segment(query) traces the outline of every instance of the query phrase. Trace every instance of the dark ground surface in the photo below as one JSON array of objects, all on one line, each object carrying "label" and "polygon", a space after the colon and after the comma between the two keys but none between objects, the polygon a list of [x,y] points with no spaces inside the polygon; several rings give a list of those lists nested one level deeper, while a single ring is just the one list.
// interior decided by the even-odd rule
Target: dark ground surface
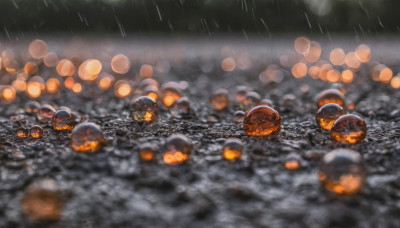
[{"label": "dark ground surface", "polygon": [[[145,127],[137,127],[130,116],[128,106],[129,99],[115,99],[112,91],[100,92],[93,84],[78,95],[66,90],[59,96],[44,96],[39,99],[40,103],[53,102],[58,105],[66,105],[79,114],[87,115],[91,121],[100,125],[106,136],[106,144],[100,152],[93,154],[78,154],[71,149],[68,133],[57,133],[48,127],[43,138],[19,140],[15,135],[17,124],[9,120],[28,99],[23,95],[11,104],[1,104],[0,112],[0,227],[24,227],[29,225],[20,213],[20,201],[24,188],[33,181],[43,177],[53,178],[61,188],[66,203],[60,221],[45,225],[52,227],[400,227],[400,146],[399,142],[400,128],[400,93],[384,85],[369,80],[369,66],[363,66],[354,82],[347,87],[346,98],[355,104],[355,109],[349,112],[363,117],[369,127],[365,142],[355,145],[333,142],[328,133],[319,129],[314,122],[315,108],[314,96],[323,89],[331,87],[328,83],[307,78],[296,80],[284,69],[285,78],[280,84],[272,83],[262,86],[258,79],[258,71],[270,63],[278,63],[278,54],[259,47],[260,43],[250,45],[248,50],[257,60],[250,70],[223,73],[219,67],[220,57],[211,55],[204,61],[216,64],[211,72],[203,73],[199,66],[204,58],[200,58],[201,52],[186,54],[182,64],[173,64],[170,72],[162,80],[187,80],[190,86],[183,92],[190,98],[197,115],[194,119],[184,120],[174,118],[165,110],[160,111],[161,121]],[[236,86],[242,84],[253,87],[261,96],[272,100],[282,119],[282,130],[279,136],[272,138],[252,138],[244,135],[242,125],[232,122],[233,106],[227,111],[216,113],[209,108],[208,100],[213,90],[222,87],[228,88],[233,96]],[[320,156],[335,148],[352,148],[361,153],[369,176],[362,192],[354,196],[335,196],[321,189],[317,176]],[[143,163],[138,159],[137,148],[142,142],[152,142],[161,147],[167,137],[174,133],[181,133],[189,137],[195,145],[189,163],[174,167],[163,164],[160,155],[155,163]],[[220,152],[224,139],[229,137],[239,137],[245,144],[244,156],[235,163],[222,160]],[[292,152],[302,155],[302,166],[300,170],[292,172],[285,170],[283,166],[286,155]],[[295,103],[288,106],[283,104],[282,96],[289,93],[297,96]],[[372,52],[384,57],[384,50],[391,49],[390,42],[380,50],[371,45]],[[278,49],[280,45],[270,45],[270,50]],[[298,89],[303,85],[309,86],[307,91]],[[327,45],[339,45],[343,43],[327,42]],[[35,123],[35,118],[31,116],[28,123]],[[292,40],[287,39],[287,47],[291,46]]]}]

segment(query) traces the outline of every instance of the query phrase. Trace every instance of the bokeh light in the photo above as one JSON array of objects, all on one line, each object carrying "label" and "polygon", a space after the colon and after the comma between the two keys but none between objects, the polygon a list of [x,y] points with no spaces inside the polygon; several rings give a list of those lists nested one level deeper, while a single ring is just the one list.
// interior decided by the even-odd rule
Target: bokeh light
[{"label": "bokeh light", "polygon": [[37,98],[41,95],[45,88],[45,84],[43,78],[39,76],[34,76],[28,81],[26,91],[29,97],[33,98]]},{"label": "bokeh light", "polygon": [[18,91],[22,91],[22,92],[26,90],[26,82],[23,80],[17,79],[12,82],[12,87],[13,87]]},{"label": "bokeh light", "polygon": [[303,63],[299,62],[301,63],[296,63],[292,68],[291,70],[292,74],[295,78],[300,78],[304,77],[307,73],[307,65]]},{"label": "bokeh light", "polygon": [[393,77],[390,83],[391,86],[396,89],[400,88],[400,76],[398,75],[394,77]]},{"label": "bokeh light", "polygon": [[340,72],[334,69],[328,71],[326,77],[328,82],[333,83],[337,82],[341,79],[341,75]]},{"label": "bokeh light", "polygon": [[124,74],[128,72],[130,70],[131,66],[130,61],[128,57],[122,54],[118,54],[114,56],[111,61],[111,67],[114,72],[120,74]]},{"label": "bokeh light", "polygon": [[78,74],[81,79],[85,81],[91,81],[95,80],[102,69],[102,65],[100,61],[96,59],[90,59],[85,61],[79,66],[78,70]]},{"label": "bokeh light", "polygon": [[366,44],[361,44],[356,48],[355,53],[358,59],[361,63],[366,63],[370,61],[371,57],[371,51],[369,47],[370,46],[364,45]]},{"label": "bokeh light", "polygon": [[158,97],[159,97],[159,93],[158,88],[152,85],[150,85],[146,87],[143,91],[143,96],[146,96],[150,97],[156,101],[157,101]]},{"label": "bokeh light", "polygon": [[141,77],[146,78],[151,78],[153,75],[153,67],[151,65],[145,64],[143,65],[142,65],[140,69],[140,73],[139,73]]},{"label": "bokeh light", "polygon": [[354,75],[352,71],[347,69],[348,70],[344,70],[342,73],[341,78],[342,76],[342,81],[345,83],[349,84],[350,83],[353,81]]},{"label": "bokeh light", "polygon": [[379,81],[380,81],[386,84],[387,83],[389,83],[393,76],[393,72],[390,68],[386,67],[382,69],[379,73]]},{"label": "bokeh light", "polygon": [[74,85],[75,81],[73,77],[67,77],[64,82],[64,86],[69,89],[72,89],[73,85]]},{"label": "bokeh light", "polygon": [[114,84],[115,78],[111,74],[103,73],[102,72],[98,78],[98,87],[103,90],[105,90],[109,89],[112,85],[113,82]]},{"label": "bokeh light", "polygon": [[371,78],[375,81],[379,81],[380,79],[380,73],[384,68],[385,70],[386,66],[382,64],[378,64],[376,65],[372,68],[370,72],[371,76]]},{"label": "bokeh light", "polygon": [[82,90],[82,85],[79,83],[75,83],[72,87],[72,91],[76,93],[80,93]]},{"label": "bokeh light", "polygon": [[329,60],[330,58],[330,62],[334,65],[343,65],[345,62],[345,52],[340,48],[336,48],[332,50],[331,49]]},{"label": "bokeh light", "polygon": [[38,65],[34,62],[27,62],[24,67],[24,72],[27,74],[34,74],[38,72]]},{"label": "bokeh light", "polygon": [[355,52],[350,52],[346,54],[345,59],[345,63],[347,66],[348,67],[352,69],[358,69],[361,65],[361,64]]},{"label": "bokeh light", "polygon": [[295,40],[294,45],[294,47],[297,53],[304,55],[309,51],[310,47],[310,40],[308,38],[304,37],[299,37]]},{"label": "bokeh light", "polygon": [[324,81],[327,81],[327,73],[331,70],[333,69],[332,65],[328,63],[327,63],[325,64],[324,64],[320,67],[319,78]]},{"label": "bokeh light", "polygon": [[311,66],[309,69],[308,74],[309,74],[311,78],[316,79],[320,78],[319,77],[320,69],[320,67],[316,66]]},{"label": "bokeh light", "polygon": [[57,72],[60,76],[73,76],[73,75],[75,72],[75,67],[73,63],[69,60],[67,59],[63,59],[59,61],[56,68]]},{"label": "bokeh light", "polygon": [[221,67],[224,71],[229,72],[233,71],[234,69],[235,71],[236,66],[236,62],[233,57],[228,57],[224,59],[223,59],[221,63]]},{"label": "bokeh light", "polygon": [[47,53],[47,47],[46,43],[42,40],[37,39],[37,40],[32,41],[29,46],[29,54],[35,59],[40,59],[44,58]]},{"label": "bokeh light", "polygon": [[60,81],[58,79],[54,78],[49,78],[46,82],[46,87],[47,93],[51,94],[54,93],[58,92],[60,85]]},{"label": "bokeh light", "polygon": [[315,41],[311,41],[309,50],[304,54],[305,58],[308,62],[313,63],[318,61],[321,55],[322,51],[321,47],[319,43]]},{"label": "bokeh light", "polygon": [[11,74],[13,75],[17,74],[18,70],[20,65],[19,65],[18,61],[17,61],[13,59],[6,59],[4,62],[4,66],[6,71]]},{"label": "bokeh light", "polygon": [[131,86],[130,85],[127,81],[123,80],[120,80],[116,82],[114,86],[114,93],[116,97],[120,98],[124,98],[130,95],[132,90]]},{"label": "bokeh light", "polygon": [[16,93],[15,89],[11,86],[5,85],[7,86],[1,86],[0,89],[0,97],[3,102],[8,103],[13,102],[16,97]]},{"label": "bokeh light", "polygon": [[43,62],[45,65],[45,66],[49,67],[53,67],[57,65],[58,61],[58,56],[57,54],[53,52],[50,52],[44,57]]}]

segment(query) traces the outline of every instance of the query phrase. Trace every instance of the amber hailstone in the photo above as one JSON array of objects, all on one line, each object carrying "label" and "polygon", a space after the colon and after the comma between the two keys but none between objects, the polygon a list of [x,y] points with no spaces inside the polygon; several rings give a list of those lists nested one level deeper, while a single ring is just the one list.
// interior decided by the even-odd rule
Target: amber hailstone
[{"label": "amber hailstone", "polygon": [[181,97],[182,97],[182,95],[180,91],[179,84],[175,82],[166,82],[162,87],[162,95],[161,100],[164,105],[168,108],[172,106],[175,101]]},{"label": "amber hailstone", "polygon": [[47,123],[51,120],[53,116],[56,111],[53,106],[52,106],[48,104],[44,104],[46,105],[42,105],[36,114],[38,120],[43,123]]},{"label": "amber hailstone", "polygon": [[233,121],[236,123],[243,123],[244,119],[246,115],[246,113],[244,111],[240,110],[236,111],[235,111],[233,115]]},{"label": "amber hailstone", "polygon": [[10,119],[11,120],[14,122],[18,122],[22,124],[25,124],[26,123],[28,118],[23,114],[19,114],[15,116],[11,116]]},{"label": "amber hailstone", "polygon": [[171,114],[175,117],[178,118],[190,118],[194,116],[195,114],[195,112],[191,106],[189,99],[186,97],[182,97],[177,100],[174,103],[170,109]]},{"label": "amber hailstone", "polygon": [[142,94],[143,96],[147,96],[155,100],[156,101],[157,101],[159,96],[159,92],[157,87],[153,85],[148,85],[150,86],[145,87]]},{"label": "amber hailstone", "polygon": [[242,155],[243,149],[244,148],[243,144],[241,140],[236,138],[231,138],[226,140],[223,146],[222,153],[222,157],[227,160],[232,161],[239,159]]},{"label": "amber hailstone", "polygon": [[155,158],[157,150],[157,147],[154,145],[150,143],[146,143],[139,146],[139,156],[142,161],[147,161],[145,162],[153,161]]},{"label": "amber hailstone", "polygon": [[[157,89],[159,88],[159,84],[155,79],[151,78],[146,78],[144,79],[140,82],[139,87],[142,89],[144,89],[149,86],[153,86],[157,88]],[[168,87],[168,83],[167,83],[163,86]],[[177,86],[175,85],[177,84],[173,85],[173,86]]]},{"label": "amber hailstone", "polygon": [[325,189],[332,192],[339,194],[354,194],[360,191],[362,187],[365,180],[365,171],[362,162],[361,156],[358,152],[348,149],[336,149],[324,155],[318,176],[320,182]]},{"label": "amber hailstone", "polygon": [[16,132],[18,138],[25,138],[29,137],[30,133],[29,129],[23,126],[22,126],[18,128]]},{"label": "amber hailstone", "polygon": [[30,131],[30,135],[34,138],[41,138],[43,136],[44,132],[43,128],[40,126],[36,125],[32,127],[31,127]]},{"label": "amber hailstone", "polygon": [[210,100],[210,103],[212,108],[217,111],[220,111],[228,108],[229,104],[229,100],[228,91],[225,89],[221,89],[223,88],[216,90]]},{"label": "amber hailstone", "polygon": [[362,118],[356,115],[351,114],[347,114],[342,116],[334,122],[334,123],[331,129],[331,138],[336,141],[350,143],[348,144],[353,144],[362,142],[365,138],[367,133],[367,128],[366,124]]},{"label": "amber hailstone", "polygon": [[54,221],[59,219],[61,215],[63,207],[64,201],[60,192],[56,184],[53,180],[45,179],[33,183],[27,187],[21,200],[21,210],[24,215],[28,219],[33,222],[50,221]]},{"label": "amber hailstone", "polygon": [[177,134],[178,135],[173,135],[168,138],[167,138],[164,150],[163,157],[164,162],[169,165],[178,165],[188,161],[193,145],[190,139],[185,136]]},{"label": "amber hailstone", "polygon": [[281,127],[281,118],[278,112],[272,108],[267,106],[261,105],[262,106],[257,106],[250,110],[246,115],[244,122],[244,130],[246,135],[253,136],[263,136],[276,135],[280,133]]},{"label": "amber hailstone", "polygon": [[322,129],[327,130],[331,130],[332,127],[335,121],[340,117],[346,114],[346,112],[342,107],[338,105],[333,103],[323,105],[317,112],[316,117],[316,122]]},{"label": "amber hailstone", "polygon": [[93,123],[87,122],[79,124],[73,129],[73,130],[71,134],[71,145],[74,150],[78,152],[95,152],[99,150],[104,141],[104,136],[102,131],[99,126]]},{"label": "amber hailstone", "polygon": [[344,108],[346,108],[346,104],[344,95],[338,90],[336,89],[328,89],[318,94],[317,99],[317,108],[321,108],[324,105],[330,103],[334,103]]},{"label": "amber hailstone", "polygon": [[53,116],[52,119],[52,125],[54,129],[55,130],[59,131],[66,130],[71,130],[75,127],[76,123],[76,121],[74,116],[69,110],[63,109],[59,109],[61,110],[56,111]]},{"label": "amber hailstone", "polygon": [[261,100],[261,96],[256,92],[252,91],[246,93],[246,97],[239,105],[239,106],[242,110],[246,110],[246,111],[254,107],[259,105]]},{"label": "amber hailstone", "polygon": [[155,121],[158,115],[158,106],[155,100],[149,97],[145,96],[141,96],[131,102],[130,110],[133,117],[136,122],[150,122]]},{"label": "amber hailstone", "polygon": [[40,108],[40,104],[36,101],[30,101],[26,102],[24,106],[25,110],[25,112],[30,114],[32,113],[36,113],[38,112]]},{"label": "amber hailstone", "polygon": [[260,101],[260,105],[263,105],[272,107],[273,105],[274,104],[272,100],[268,99],[263,99]]},{"label": "amber hailstone", "polygon": [[296,170],[300,168],[301,166],[301,162],[300,164],[301,158],[298,154],[292,153],[291,153],[286,156],[286,157],[284,165],[285,169],[290,170]]},{"label": "amber hailstone", "polygon": [[247,93],[250,89],[248,87],[244,86],[237,86],[236,91],[237,89],[237,91],[235,95],[235,102],[239,104],[243,102],[246,98],[246,95]]}]

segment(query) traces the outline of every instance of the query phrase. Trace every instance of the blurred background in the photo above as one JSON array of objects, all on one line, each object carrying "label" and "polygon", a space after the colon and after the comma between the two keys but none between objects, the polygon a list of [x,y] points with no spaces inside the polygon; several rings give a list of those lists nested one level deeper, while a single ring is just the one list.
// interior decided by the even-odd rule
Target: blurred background
[{"label": "blurred background", "polygon": [[338,32],[362,35],[374,35],[382,32],[389,33],[398,33],[400,22],[398,14],[400,7],[400,0],[8,0],[0,2],[0,36],[9,38],[18,37],[27,33],[54,32],[74,33],[78,32],[93,33],[117,33],[124,37],[131,33],[138,34],[147,33],[180,34],[178,33],[211,35],[216,34],[251,34],[271,36],[276,33],[294,33],[325,34],[333,32]]}]

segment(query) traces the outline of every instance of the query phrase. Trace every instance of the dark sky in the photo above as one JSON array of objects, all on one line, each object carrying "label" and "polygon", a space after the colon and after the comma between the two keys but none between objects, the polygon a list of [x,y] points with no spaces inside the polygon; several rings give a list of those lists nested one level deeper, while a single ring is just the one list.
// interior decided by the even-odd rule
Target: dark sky
[{"label": "dark sky", "polygon": [[127,33],[163,33],[167,34],[182,33],[189,33],[211,35],[215,34],[236,33],[261,34],[296,32],[315,34],[323,32],[344,32],[371,35],[383,32],[399,33],[400,18],[397,13],[400,8],[400,0],[356,0],[267,0],[9,0],[0,2],[0,35],[48,32],[82,33],[87,32]]}]

